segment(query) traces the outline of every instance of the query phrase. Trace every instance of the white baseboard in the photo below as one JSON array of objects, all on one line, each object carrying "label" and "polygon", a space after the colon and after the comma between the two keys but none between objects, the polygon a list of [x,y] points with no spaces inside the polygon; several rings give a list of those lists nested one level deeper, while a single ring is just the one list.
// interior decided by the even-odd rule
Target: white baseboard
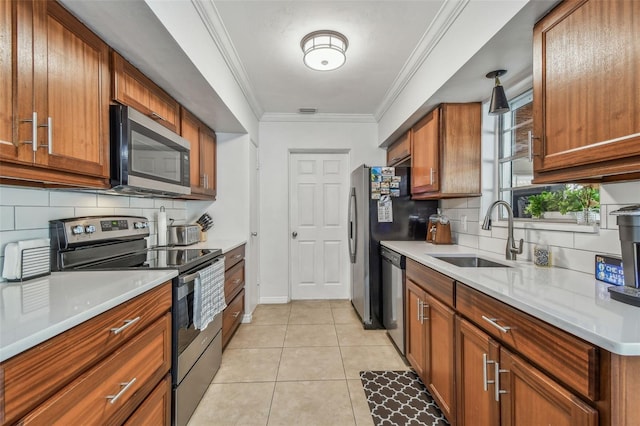
[{"label": "white baseboard", "polygon": [[289,302],[290,301],[288,297],[287,296],[284,296],[280,297],[260,297],[260,304],[285,304]]},{"label": "white baseboard", "polygon": [[252,313],[245,313],[242,318],[241,321],[241,323],[251,323],[252,319]]}]

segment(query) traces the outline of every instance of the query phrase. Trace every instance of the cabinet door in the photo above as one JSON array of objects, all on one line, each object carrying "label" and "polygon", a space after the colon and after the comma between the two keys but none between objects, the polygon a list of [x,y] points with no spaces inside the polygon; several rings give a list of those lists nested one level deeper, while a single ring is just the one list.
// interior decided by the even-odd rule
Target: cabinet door
[{"label": "cabinet door", "polygon": [[495,361],[499,359],[499,345],[486,334],[470,323],[458,317],[456,321],[456,342],[457,352],[456,357],[457,424],[461,426],[496,426],[500,425],[499,416],[499,404],[495,397],[495,389],[493,383]]},{"label": "cabinet door", "polygon": [[411,191],[412,195],[430,192],[437,192],[439,189],[439,168],[440,116],[440,111],[438,107],[430,113],[417,124],[412,129],[413,146],[412,147]]},{"label": "cabinet door", "polygon": [[548,424],[556,426],[596,426],[598,422],[598,412],[553,380],[527,362],[502,347],[500,350],[499,379],[498,383],[501,394],[501,424],[506,426],[513,425],[535,425]]},{"label": "cabinet door", "polygon": [[408,131],[403,135],[396,141],[387,149],[387,166],[395,166],[407,159],[411,156],[411,131]]},{"label": "cabinet door", "polygon": [[426,348],[425,353],[425,375],[427,379],[426,385],[450,423],[455,424],[455,400],[454,383],[455,347],[454,343],[455,335],[455,312],[451,309],[430,295],[426,294],[424,319],[426,331],[425,344]]},{"label": "cabinet door", "polygon": [[153,425],[158,426],[162,425],[169,426],[171,423],[171,375],[167,375],[157,386],[145,400],[127,420],[124,426]]},{"label": "cabinet door", "polygon": [[640,171],[640,103],[640,25],[638,21],[640,14],[640,1],[587,1],[563,2],[534,27],[534,108],[535,158],[534,162],[535,182],[565,182],[561,179],[575,179]]},{"label": "cabinet door", "polygon": [[200,137],[200,167],[204,176],[204,194],[208,195],[215,199],[216,191],[216,137],[214,131],[205,126],[202,129]]},{"label": "cabinet door", "polygon": [[406,295],[405,299],[406,303],[406,358],[419,376],[425,381],[424,356],[425,350],[423,318],[424,292],[419,286],[409,279],[406,279]]},{"label": "cabinet door", "polygon": [[[0,3],[0,74],[3,78],[0,78],[0,157],[10,159],[17,159],[19,154],[18,147],[17,138],[14,134],[13,125],[14,104],[15,100],[12,93],[13,87],[12,82],[17,73],[16,67],[17,65],[13,60],[13,49],[15,22],[16,18],[15,13],[18,2],[3,0]],[[30,161],[29,156],[26,161]]]},{"label": "cabinet door", "polygon": [[188,140],[190,143],[190,183],[192,193],[199,193],[203,188],[204,177],[201,170],[200,147],[200,122],[190,113],[182,108],[181,113],[181,136]]},{"label": "cabinet door", "polygon": [[178,102],[176,101],[120,55],[114,52],[112,56],[113,72],[113,99],[123,104],[130,106],[153,119],[173,132],[180,133],[180,108]]},{"label": "cabinet door", "polygon": [[42,2],[46,8],[46,15],[42,18],[34,14],[34,94],[39,123],[51,126],[40,131],[38,137],[40,146],[36,155],[36,162],[49,168],[102,177],[109,177],[109,132],[108,125],[109,89],[108,46],[55,1]]}]

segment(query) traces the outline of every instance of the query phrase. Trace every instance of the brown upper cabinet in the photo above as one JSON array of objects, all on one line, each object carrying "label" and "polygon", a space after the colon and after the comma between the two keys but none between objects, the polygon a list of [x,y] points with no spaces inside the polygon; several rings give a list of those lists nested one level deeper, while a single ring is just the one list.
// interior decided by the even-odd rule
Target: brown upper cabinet
[{"label": "brown upper cabinet", "polygon": [[609,1],[564,1],[535,25],[533,34],[534,116],[534,183],[546,183],[585,180],[619,180],[640,177],[640,2],[631,0]]},{"label": "brown upper cabinet", "polygon": [[0,50],[0,68],[4,77],[0,83],[0,157],[2,177],[23,181],[38,182],[42,185],[104,187],[108,186],[109,166],[109,49],[105,43],[55,1],[2,1],[0,7],[0,39],[2,43]]},{"label": "brown upper cabinet", "polygon": [[113,90],[112,94],[115,101],[130,106],[153,119],[175,133],[180,133],[180,108],[178,102],[175,100],[116,52],[112,52],[112,65],[113,69],[112,80]]},{"label": "brown upper cabinet", "polygon": [[413,199],[434,199],[473,196],[479,196],[481,192],[480,182],[481,164],[481,103],[467,103],[465,104],[442,104],[428,114],[411,129],[412,138],[411,171],[411,191]]},{"label": "brown upper cabinet", "polygon": [[397,166],[401,165],[405,162],[411,158],[411,131],[408,131],[387,148],[387,166]]},{"label": "brown upper cabinet", "polygon": [[191,193],[187,198],[196,199],[210,199],[214,200],[216,196],[216,136],[213,130],[208,127],[191,113],[183,108],[181,108],[181,135],[190,142],[190,171]]}]

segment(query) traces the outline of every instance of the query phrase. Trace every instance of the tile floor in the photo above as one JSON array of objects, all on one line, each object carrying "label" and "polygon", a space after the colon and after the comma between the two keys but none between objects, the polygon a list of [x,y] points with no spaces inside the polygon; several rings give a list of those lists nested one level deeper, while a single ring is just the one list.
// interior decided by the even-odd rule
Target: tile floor
[{"label": "tile floor", "polygon": [[329,425],[333,426],[352,425],[373,425],[359,375],[361,370],[404,370],[408,369],[383,330],[364,330],[349,301],[294,301],[285,305],[260,305],[255,309],[252,324],[242,324],[223,353],[222,365],[191,419],[188,425]]}]

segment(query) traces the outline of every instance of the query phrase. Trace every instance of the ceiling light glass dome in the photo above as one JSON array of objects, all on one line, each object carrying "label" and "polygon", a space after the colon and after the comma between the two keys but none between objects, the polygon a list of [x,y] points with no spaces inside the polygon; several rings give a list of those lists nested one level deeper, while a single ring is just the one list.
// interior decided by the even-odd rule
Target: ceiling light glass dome
[{"label": "ceiling light glass dome", "polygon": [[336,69],[342,66],[346,60],[345,52],[348,47],[348,41],[345,36],[337,32],[328,30],[316,31],[306,35],[301,42],[301,47],[304,53],[304,61],[305,65],[312,69],[320,71],[327,71]]}]

